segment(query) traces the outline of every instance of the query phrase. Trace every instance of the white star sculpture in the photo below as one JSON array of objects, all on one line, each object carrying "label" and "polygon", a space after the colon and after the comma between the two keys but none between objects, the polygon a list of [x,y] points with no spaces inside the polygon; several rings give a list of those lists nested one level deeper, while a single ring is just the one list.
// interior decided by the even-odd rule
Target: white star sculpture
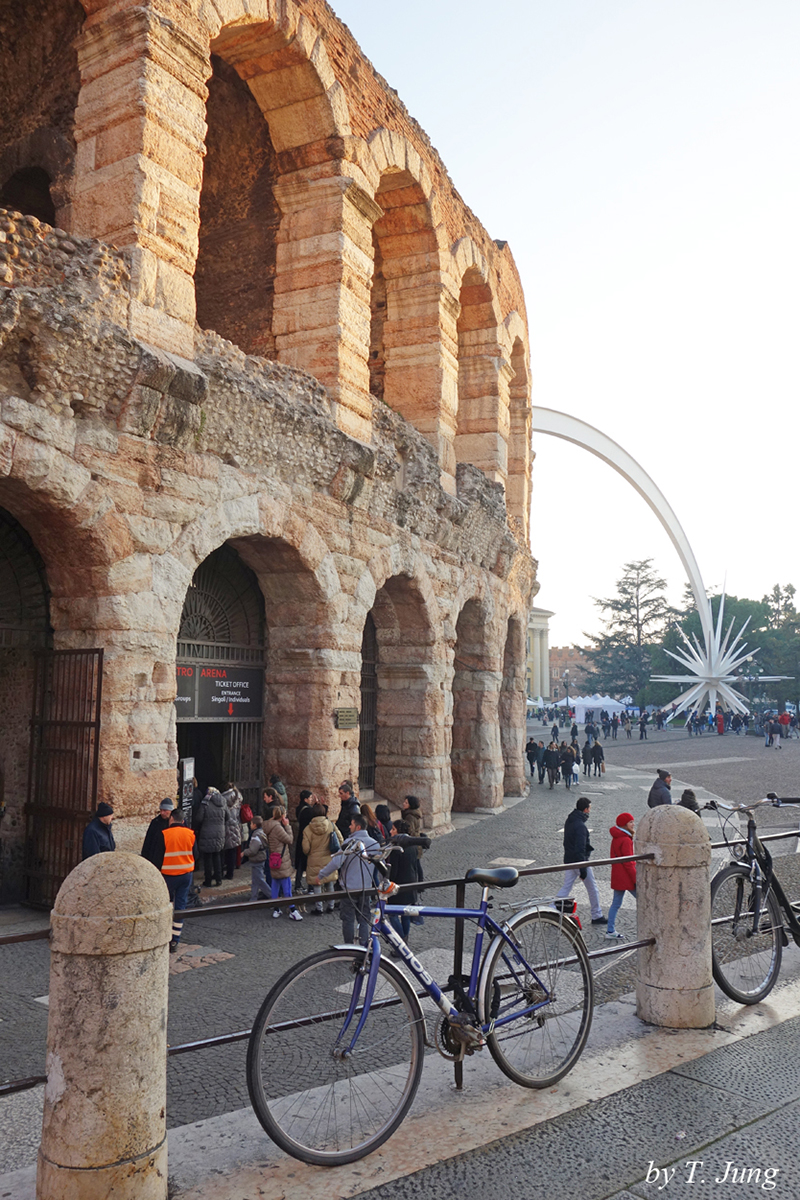
[{"label": "white star sculpture", "polygon": [[[750,618],[746,619],[738,634],[730,641],[735,618],[731,622],[724,637],[722,628],[725,598],[724,591],[721,597],[717,623],[715,629],[711,602],[706,598],[707,619],[703,620],[705,648],[693,633],[691,643],[682,629],[677,629],[686,645],[686,654],[665,651],[693,674],[686,675],[667,675],[651,676],[652,681],[678,684],[689,683],[693,685],[674,700],[675,711],[698,708],[701,712],[707,694],[711,712],[715,712],[718,695],[725,707],[742,714],[749,712],[745,698],[730,686],[736,679],[733,672],[757,651],[747,651],[747,643],[739,645]],[[780,677],[759,676],[763,681]]]}]

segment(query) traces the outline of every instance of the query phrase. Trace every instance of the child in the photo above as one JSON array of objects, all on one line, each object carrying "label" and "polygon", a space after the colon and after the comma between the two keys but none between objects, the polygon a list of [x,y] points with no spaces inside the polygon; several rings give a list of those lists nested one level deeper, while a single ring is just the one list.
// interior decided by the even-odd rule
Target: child
[{"label": "child", "polygon": [[[609,909],[607,931],[604,937],[608,940],[623,940],[623,935],[615,931],[615,922],[617,914],[623,902],[626,891],[630,891],[636,899],[636,863],[619,863],[611,866],[611,885],[614,893],[612,903]],[[610,832],[612,839],[610,857],[615,858],[633,855],[634,818],[629,812],[619,813],[615,825],[611,827]]]}]

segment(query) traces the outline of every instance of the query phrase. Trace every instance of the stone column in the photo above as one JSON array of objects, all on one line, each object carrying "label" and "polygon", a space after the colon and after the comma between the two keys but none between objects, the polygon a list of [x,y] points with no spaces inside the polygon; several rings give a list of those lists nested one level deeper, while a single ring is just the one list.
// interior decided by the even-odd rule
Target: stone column
[{"label": "stone column", "polygon": [[51,918],[51,968],[44,1117],[37,1176],[36,1200],[159,1200],[167,1200],[166,1083],[168,956],[172,910],[163,879],[150,863],[135,854],[99,854],[78,865],[61,886]]},{"label": "stone column", "polygon": [[635,836],[635,853],[655,853],[655,859],[637,864],[638,938],[656,937],[655,945],[639,950],[637,987],[637,1015],[647,1023],[674,1028],[705,1028],[715,1021],[715,1003],[711,964],[710,890],[709,867],[711,859],[710,840],[702,820],[681,806],[660,806],[647,812]]},{"label": "stone column", "polygon": [[327,387],[334,401],[337,423],[347,434],[368,442],[371,437],[372,402],[369,393],[370,289],[372,273],[372,225],[382,211],[356,182],[338,174],[313,178],[310,172],[283,176],[274,185],[274,195],[283,215],[278,235],[273,324],[279,362],[309,371]]},{"label": "stone column", "polygon": [[193,274],[196,259],[205,134],[206,80],[211,72],[206,31],[184,11],[179,28],[146,4],[125,7],[101,0],[85,4],[90,14],[77,43],[82,84],[75,116],[76,166],[69,228],[73,232],[132,249],[132,289],[128,326],[135,337],[192,359],[195,307]]}]

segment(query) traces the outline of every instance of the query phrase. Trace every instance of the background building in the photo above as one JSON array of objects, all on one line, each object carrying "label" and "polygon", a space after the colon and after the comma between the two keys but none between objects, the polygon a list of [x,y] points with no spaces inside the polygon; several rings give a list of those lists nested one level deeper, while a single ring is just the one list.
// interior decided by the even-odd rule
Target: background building
[{"label": "background building", "polygon": [[532,700],[541,697],[545,700],[549,699],[550,691],[549,636],[549,618],[554,614],[550,611],[533,607],[529,612],[526,640],[526,678],[527,694]]},{"label": "background building", "polygon": [[550,671],[551,699],[556,700],[562,699],[566,696],[564,673],[568,671],[569,694],[575,696],[587,694],[587,679],[590,669],[589,657],[585,650],[579,647],[554,647],[550,649]]}]

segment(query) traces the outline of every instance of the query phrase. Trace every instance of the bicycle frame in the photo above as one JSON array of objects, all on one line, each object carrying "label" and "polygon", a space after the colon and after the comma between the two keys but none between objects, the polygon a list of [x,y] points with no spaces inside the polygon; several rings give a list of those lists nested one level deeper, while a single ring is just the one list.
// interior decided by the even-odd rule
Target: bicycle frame
[{"label": "bicycle frame", "polygon": [[[483,887],[480,908],[475,909],[390,905],[380,895],[372,923],[369,949],[365,959],[368,969],[362,1010],[349,1044],[342,1052],[344,1058],[352,1053],[367,1018],[374,996],[381,957],[381,938],[385,939],[400,955],[414,976],[444,1015],[454,1019],[460,1012],[446,997],[438,984],[415,956],[402,937],[387,920],[387,916],[416,915],[449,919],[474,919],[478,920],[467,996],[475,1008],[481,965],[484,931],[488,927],[492,934],[498,935],[511,947],[520,966],[531,974],[541,989],[545,998],[512,1015],[485,1023],[479,1027],[484,1035],[504,1025],[517,1020],[547,1005],[551,999],[550,991],[503,928],[488,915],[489,887]],[[356,979],[347,1014],[339,1035],[340,1042],[348,1031],[358,1007],[363,981],[363,970]]]},{"label": "bicycle frame", "polygon": [[[758,838],[756,822],[752,813],[748,811],[748,821],[745,856],[756,890],[756,903],[752,927],[754,933],[758,930],[761,911],[761,902],[762,892],[768,893],[772,891],[783,911],[794,942],[800,947],[800,924],[796,911],[784,892],[779,880],[775,874],[771,856]],[[741,916],[738,912],[733,915],[735,920]]]}]

